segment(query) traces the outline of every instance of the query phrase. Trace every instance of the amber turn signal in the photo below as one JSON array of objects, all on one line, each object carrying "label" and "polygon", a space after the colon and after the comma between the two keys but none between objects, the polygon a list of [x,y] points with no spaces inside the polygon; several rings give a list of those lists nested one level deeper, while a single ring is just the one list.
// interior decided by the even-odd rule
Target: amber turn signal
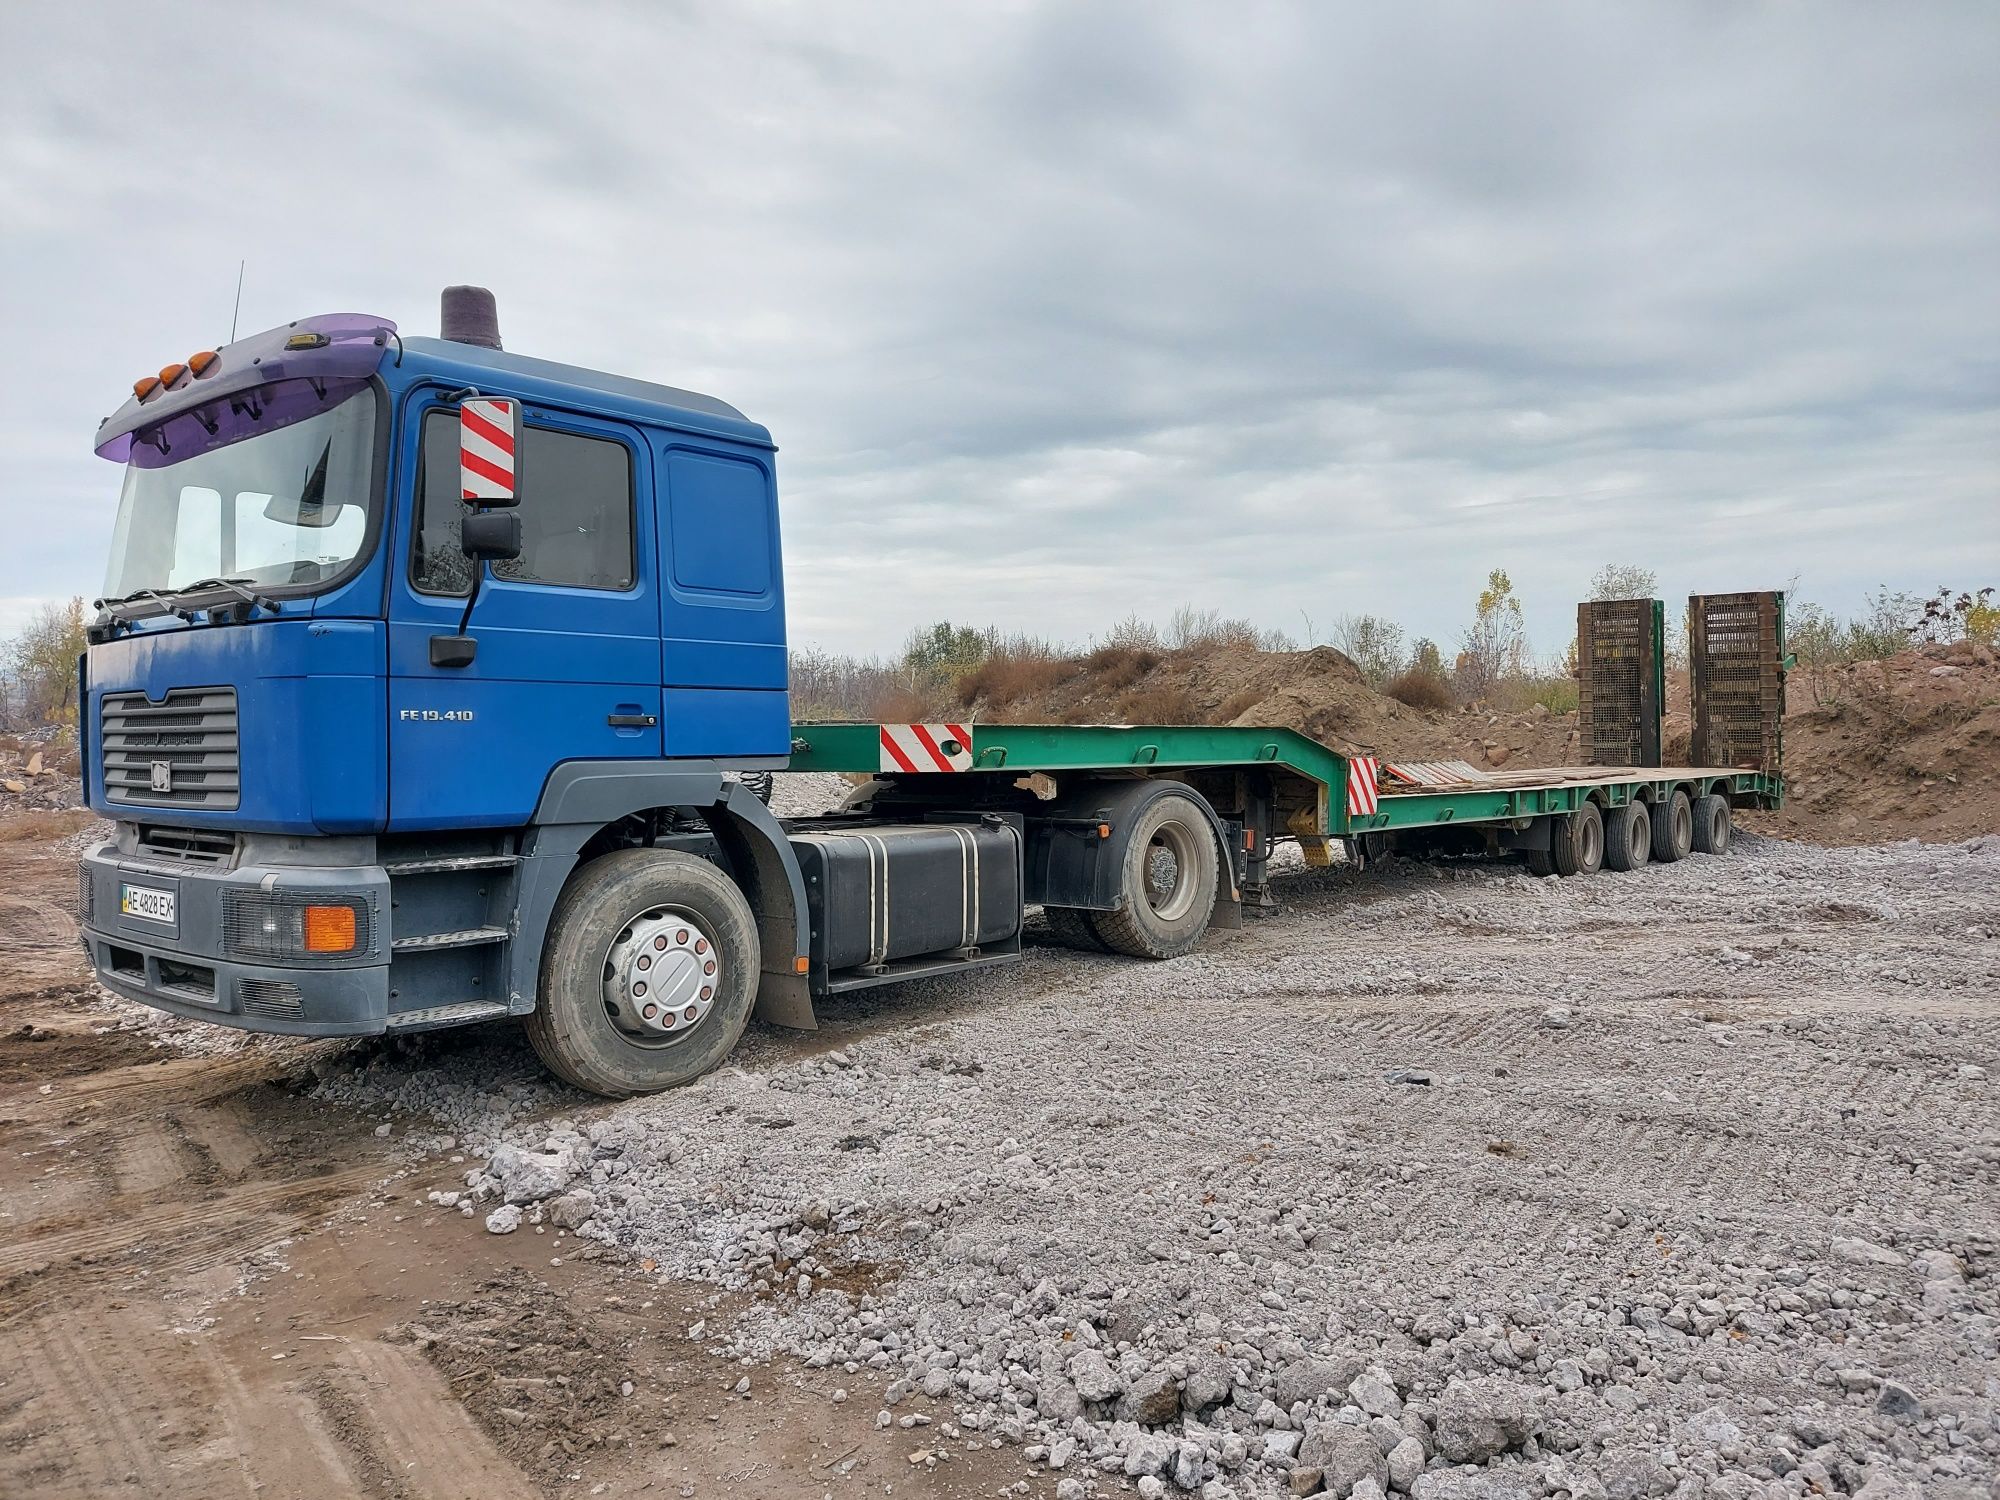
[{"label": "amber turn signal", "polygon": [[308,905],[303,908],[304,948],[311,953],[345,953],[355,949],[357,936],[356,911],[349,905]]}]

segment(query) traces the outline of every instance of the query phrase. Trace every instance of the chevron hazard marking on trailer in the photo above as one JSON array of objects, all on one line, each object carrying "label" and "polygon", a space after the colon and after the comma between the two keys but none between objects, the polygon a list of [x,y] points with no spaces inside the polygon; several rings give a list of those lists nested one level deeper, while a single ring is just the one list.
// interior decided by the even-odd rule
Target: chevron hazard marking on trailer
[{"label": "chevron hazard marking on trailer", "polygon": [[515,404],[511,399],[475,398],[464,401],[460,410],[462,500],[477,503],[512,501],[516,496],[516,466]]},{"label": "chevron hazard marking on trailer", "polygon": [[1349,760],[1347,802],[1349,817],[1375,814],[1378,807],[1378,785],[1379,761],[1373,757],[1356,757]]},{"label": "chevron hazard marking on trailer", "polygon": [[973,764],[971,732],[969,726],[960,724],[886,724],[880,726],[880,771],[885,772],[956,772],[969,770]]}]

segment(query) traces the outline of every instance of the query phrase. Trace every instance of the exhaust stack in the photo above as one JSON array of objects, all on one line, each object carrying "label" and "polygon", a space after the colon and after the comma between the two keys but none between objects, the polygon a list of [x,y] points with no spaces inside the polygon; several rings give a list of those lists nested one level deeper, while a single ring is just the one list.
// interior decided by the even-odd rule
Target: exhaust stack
[{"label": "exhaust stack", "polygon": [[498,326],[496,301],[492,292],[486,288],[466,285],[446,286],[441,295],[441,337],[445,340],[498,350],[502,349]]}]

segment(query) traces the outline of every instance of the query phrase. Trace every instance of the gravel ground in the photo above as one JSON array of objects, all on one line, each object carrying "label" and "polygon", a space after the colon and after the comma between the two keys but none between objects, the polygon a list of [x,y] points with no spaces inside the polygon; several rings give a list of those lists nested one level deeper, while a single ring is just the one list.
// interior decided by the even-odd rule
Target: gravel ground
[{"label": "gravel ground", "polygon": [[505,1030],[324,1056],[321,1092],[397,1121],[418,1149],[450,1142],[483,1162],[441,1210],[480,1214],[496,1232],[545,1219],[625,1250],[657,1276],[711,1285],[718,1310],[688,1335],[730,1355],[801,1357],[889,1423],[936,1419],[955,1443],[1020,1442],[1063,1500],[1098,1493],[1459,1497],[1992,1495],[2000,1469],[1999,1117],[1988,1072],[2000,1064],[2000,840],[1833,850],[1744,837],[1730,857],[1561,882],[1500,864],[1287,872],[1279,912],[1161,966],[1038,948],[1017,968],[839,1001],[817,1038],[753,1031],[726,1069],[671,1095],[610,1106],[552,1087]]}]

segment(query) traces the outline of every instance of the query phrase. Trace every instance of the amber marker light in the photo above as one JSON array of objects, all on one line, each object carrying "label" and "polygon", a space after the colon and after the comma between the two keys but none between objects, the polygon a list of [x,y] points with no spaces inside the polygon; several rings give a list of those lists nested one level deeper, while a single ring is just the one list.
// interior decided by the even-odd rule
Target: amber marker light
[{"label": "amber marker light", "polygon": [[307,952],[326,954],[351,952],[356,946],[357,926],[355,909],[346,905],[308,905],[303,908],[304,946]]},{"label": "amber marker light", "polygon": [[187,362],[187,367],[196,378],[202,378],[212,373],[219,365],[219,356],[213,351],[201,351],[190,356]]}]

